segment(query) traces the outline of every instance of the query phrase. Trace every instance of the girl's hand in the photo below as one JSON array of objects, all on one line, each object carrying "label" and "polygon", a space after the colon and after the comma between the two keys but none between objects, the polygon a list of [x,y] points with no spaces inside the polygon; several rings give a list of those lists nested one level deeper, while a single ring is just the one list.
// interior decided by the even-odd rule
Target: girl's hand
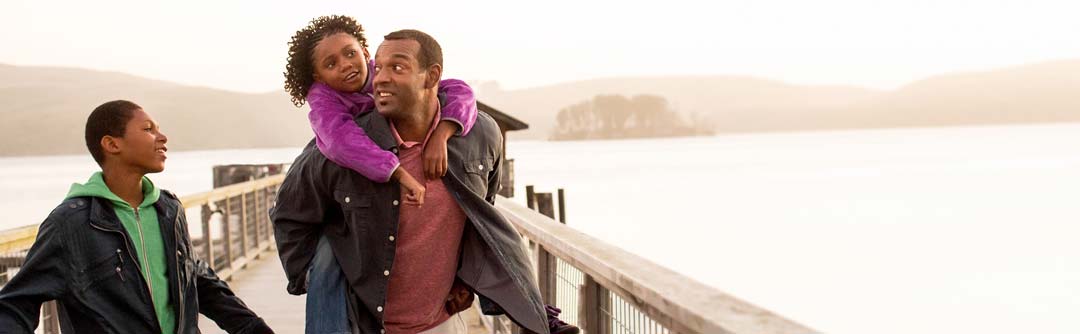
[{"label": "girl's hand", "polygon": [[447,170],[447,142],[458,129],[458,124],[448,121],[440,121],[437,126],[428,142],[425,146],[422,158],[424,166],[425,177],[432,180],[440,178],[444,176]]},{"label": "girl's hand", "polygon": [[419,207],[423,205],[425,196],[426,188],[401,167],[398,167],[393,174],[398,180],[401,188],[401,193],[404,200],[403,202],[408,205],[414,205]]}]

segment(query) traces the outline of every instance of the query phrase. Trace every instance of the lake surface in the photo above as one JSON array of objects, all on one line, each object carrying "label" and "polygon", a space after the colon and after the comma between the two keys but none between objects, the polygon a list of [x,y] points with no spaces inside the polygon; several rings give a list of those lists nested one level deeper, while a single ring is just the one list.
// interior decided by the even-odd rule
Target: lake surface
[{"label": "lake surface", "polygon": [[[827,333],[1080,333],[1080,167],[1080,124],[758,134],[676,139],[570,142],[510,141],[507,154],[515,160],[517,191],[522,198],[525,184],[535,184],[538,192],[566,188],[568,225],[758,305]],[[0,208],[6,215],[0,229],[39,223],[62,198],[72,182],[83,182],[97,167],[88,155],[71,156],[0,158]],[[184,194],[208,190],[212,183],[211,166],[218,164],[291,162],[300,148],[169,153],[166,172],[150,176],[160,186]]]}]

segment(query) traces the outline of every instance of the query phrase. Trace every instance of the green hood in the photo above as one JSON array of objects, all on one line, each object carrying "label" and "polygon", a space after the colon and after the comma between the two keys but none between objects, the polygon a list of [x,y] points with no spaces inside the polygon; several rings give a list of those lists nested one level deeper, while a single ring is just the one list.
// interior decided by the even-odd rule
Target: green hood
[{"label": "green hood", "polygon": [[[102,172],[95,172],[85,184],[73,183],[66,198],[87,196],[104,198],[112,201],[115,205],[123,207],[131,207],[129,204],[110,191],[104,181]],[[149,206],[156,202],[160,196],[160,189],[155,186],[145,175],[142,179],[142,188],[144,196],[144,201],[140,204],[140,208]]]}]

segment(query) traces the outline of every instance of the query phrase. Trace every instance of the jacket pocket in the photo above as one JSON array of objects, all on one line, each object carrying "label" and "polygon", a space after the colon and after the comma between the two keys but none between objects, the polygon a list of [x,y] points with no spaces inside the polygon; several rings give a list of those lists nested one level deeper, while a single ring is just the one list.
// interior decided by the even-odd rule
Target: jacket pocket
[{"label": "jacket pocket", "polygon": [[128,279],[138,277],[128,277],[135,273],[129,273],[123,264],[123,253],[117,251],[113,253],[103,256],[102,258],[91,261],[89,265],[79,271],[76,280],[77,286],[84,291],[100,282],[111,280],[122,282]]},{"label": "jacket pocket", "polygon": [[487,173],[491,172],[494,167],[494,159],[489,157],[486,158],[467,160],[464,161],[464,169],[467,173],[472,174],[479,175],[486,178]]},{"label": "jacket pocket", "polygon": [[341,236],[349,235],[349,228],[365,226],[364,222],[370,219],[372,210],[373,194],[367,193],[361,193],[338,190],[334,190],[334,199],[341,208],[345,220],[340,224],[333,224],[326,226],[326,229]]}]

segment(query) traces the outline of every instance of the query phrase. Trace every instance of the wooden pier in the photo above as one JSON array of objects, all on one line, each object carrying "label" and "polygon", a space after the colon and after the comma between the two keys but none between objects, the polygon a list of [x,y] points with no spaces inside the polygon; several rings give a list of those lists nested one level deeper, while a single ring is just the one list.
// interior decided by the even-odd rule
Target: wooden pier
[{"label": "wooden pier", "polygon": [[[781,334],[809,334],[817,331],[694,280],[574,229],[554,219],[553,194],[535,194],[530,187],[527,191],[527,207],[502,197],[496,201],[498,210],[511,221],[531,248],[542,295],[547,303],[563,308],[562,320],[578,325],[588,334],[634,333]],[[305,297],[286,294],[286,279],[276,253],[268,211],[275,201],[277,190],[285,176],[275,175],[183,197],[192,236],[198,254],[213,267],[219,276],[226,280],[237,294],[278,333],[303,333]],[[36,230],[36,226],[0,232],[0,258],[11,258],[0,264],[0,285],[15,271]],[[469,333],[519,333],[505,317],[482,316],[475,307],[462,314],[469,327]],[[39,332],[57,334],[55,308],[46,304]],[[203,333],[222,333],[212,321],[203,318],[199,325]],[[560,217],[564,208],[561,190],[557,197]]]}]

